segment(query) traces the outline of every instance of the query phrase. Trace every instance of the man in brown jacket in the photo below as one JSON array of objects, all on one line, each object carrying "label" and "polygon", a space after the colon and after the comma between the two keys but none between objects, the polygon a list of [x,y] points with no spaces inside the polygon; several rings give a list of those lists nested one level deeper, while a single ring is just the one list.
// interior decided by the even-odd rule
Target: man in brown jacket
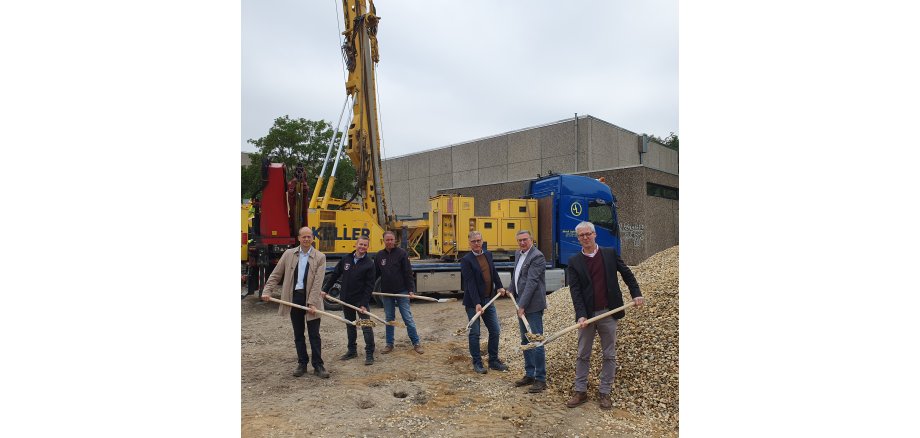
[{"label": "man in brown jacket", "polygon": [[329,374],[325,369],[321,355],[320,318],[315,312],[316,309],[323,310],[323,300],[321,296],[321,289],[325,270],[326,256],[312,245],[314,238],[310,227],[302,227],[298,234],[299,246],[285,251],[267,281],[262,296],[263,301],[268,301],[270,296],[277,291],[277,285],[281,283],[280,299],[309,307],[309,311],[284,305],[279,306],[279,315],[284,316],[290,315],[294,333],[294,340],[298,358],[298,365],[292,376],[299,377],[304,374],[309,360],[304,333],[305,325],[309,336],[314,374],[322,378],[328,378]]}]

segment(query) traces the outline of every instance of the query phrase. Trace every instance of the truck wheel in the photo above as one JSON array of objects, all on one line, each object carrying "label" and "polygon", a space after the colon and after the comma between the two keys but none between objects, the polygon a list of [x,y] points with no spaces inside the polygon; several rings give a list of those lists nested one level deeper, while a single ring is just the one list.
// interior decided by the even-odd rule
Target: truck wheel
[{"label": "truck wheel", "polygon": [[[382,309],[383,307],[383,302],[382,297],[381,297],[377,295],[372,295],[373,300],[376,304],[376,305]],[[375,283],[374,288],[373,286],[373,291],[378,292],[380,292],[381,283],[381,279],[379,278],[378,278]]]},{"label": "truck wheel", "polygon": [[[324,300],[324,309],[328,311],[334,311],[341,310],[342,306],[338,303],[332,302],[329,300]],[[340,290],[341,288],[340,283],[336,282],[329,290],[328,295],[338,299],[340,298]],[[324,284],[328,281],[329,275],[328,273],[324,280]]]},{"label": "truck wheel", "polygon": [[249,266],[247,270],[247,295],[250,295],[254,293],[258,290],[258,283],[259,279],[257,269],[255,266]]}]

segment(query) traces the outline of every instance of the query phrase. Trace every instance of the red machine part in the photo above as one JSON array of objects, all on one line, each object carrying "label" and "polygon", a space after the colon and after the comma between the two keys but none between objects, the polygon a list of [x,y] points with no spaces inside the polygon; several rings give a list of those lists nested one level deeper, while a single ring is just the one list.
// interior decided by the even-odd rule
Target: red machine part
[{"label": "red machine part", "polygon": [[262,192],[261,203],[261,220],[259,233],[262,237],[262,244],[291,244],[295,238],[291,234],[288,215],[287,196],[287,189],[285,181],[285,170],[283,164],[277,163],[271,163],[268,169],[268,183]]}]

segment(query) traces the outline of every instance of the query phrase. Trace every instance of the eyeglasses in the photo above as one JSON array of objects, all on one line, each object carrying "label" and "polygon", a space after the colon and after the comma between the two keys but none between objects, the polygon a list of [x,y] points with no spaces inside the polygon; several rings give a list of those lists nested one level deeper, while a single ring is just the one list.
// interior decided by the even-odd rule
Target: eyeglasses
[{"label": "eyeglasses", "polygon": [[581,233],[577,234],[578,238],[586,238],[596,233],[592,232],[588,232],[586,233]]}]

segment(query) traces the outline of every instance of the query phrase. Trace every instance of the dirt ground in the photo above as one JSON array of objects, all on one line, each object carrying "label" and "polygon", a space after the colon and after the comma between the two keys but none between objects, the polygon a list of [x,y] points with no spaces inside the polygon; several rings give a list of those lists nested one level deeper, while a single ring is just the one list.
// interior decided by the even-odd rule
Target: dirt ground
[{"label": "dirt ground", "polygon": [[[533,394],[511,385],[520,375],[492,370],[484,376],[472,371],[466,336],[454,336],[454,332],[466,325],[467,320],[461,302],[438,303],[413,300],[412,309],[425,352],[420,355],[413,351],[405,328],[396,327],[396,349],[390,354],[379,354],[384,345],[384,327],[379,325],[373,329],[377,348],[374,365],[364,366],[363,339],[358,333],[358,358],[347,361],[337,359],[346,351],[345,324],[331,319],[324,319],[320,328],[323,345],[323,359],[331,377],[321,380],[310,372],[297,379],[290,374],[298,364],[290,321],[276,314],[278,304],[262,302],[250,295],[241,303],[242,407],[242,437],[352,436],[513,436],[620,436],[624,437],[673,436],[677,434],[648,419],[635,416],[617,407],[617,399],[611,412],[599,410],[595,394],[589,394],[589,402],[571,410],[565,406],[566,398],[555,391]],[[495,301],[500,319],[514,311],[511,301],[505,298]],[[520,353],[514,357],[501,357],[507,363],[524,360]],[[485,356],[487,332],[483,326],[482,351]],[[382,317],[384,309],[374,306],[370,311]],[[548,376],[547,383],[553,389],[553,376]],[[503,331],[518,328],[501,326]]]},{"label": "dirt ground", "polygon": [[[405,328],[396,327],[395,350],[387,355],[379,354],[385,345],[383,325],[374,328],[376,346],[375,363],[369,367],[363,364],[363,337],[358,333],[358,358],[347,361],[337,359],[346,352],[346,331],[343,323],[327,318],[321,324],[322,354],[330,379],[321,379],[309,372],[298,379],[291,375],[297,364],[290,321],[276,314],[278,304],[261,302],[253,295],[241,301],[242,418],[241,433],[243,437],[353,436],[513,436],[620,436],[624,437],[677,436],[674,432],[647,418],[638,417],[618,408],[616,392],[613,396],[614,410],[599,410],[595,394],[589,393],[589,402],[573,409],[565,407],[566,396],[550,392],[531,394],[524,388],[514,388],[512,384],[521,375],[491,370],[484,376],[472,371],[466,336],[453,336],[467,321],[461,302],[439,303],[412,300],[412,310],[425,351],[421,356],[412,350]],[[508,298],[495,301],[500,319],[513,313],[513,305]],[[507,363],[524,360],[519,352],[515,357],[500,357]],[[482,327],[482,352],[485,358],[487,331]],[[383,309],[375,306],[370,310],[383,318]],[[518,329],[502,325],[502,331]]]}]

